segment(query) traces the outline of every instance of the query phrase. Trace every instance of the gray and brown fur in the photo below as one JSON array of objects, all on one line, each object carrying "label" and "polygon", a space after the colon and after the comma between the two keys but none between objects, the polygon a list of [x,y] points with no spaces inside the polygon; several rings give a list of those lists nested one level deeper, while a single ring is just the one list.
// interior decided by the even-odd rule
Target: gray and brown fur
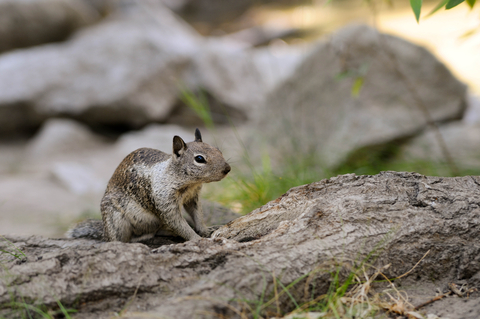
[{"label": "gray and brown fur", "polygon": [[[101,202],[101,210],[103,223],[104,239],[108,241],[118,241],[127,242],[147,239],[159,234],[172,233],[187,240],[197,239],[201,237],[208,237],[210,233],[203,219],[203,214],[199,199],[199,194],[203,183],[218,181],[224,178],[231,169],[219,149],[202,142],[201,132],[196,128],[194,141],[186,144],[178,135],[173,138],[173,154],[167,154],[161,151],[149,148],[141,148],[129,154],[120,164],[115,171],[109,182],[104,196]],[[182,215],[182,206],[193,219],[195,226],[195,232],[188,224]],[[70,232],[71,237],[86,237],[79,235],[75,236],[75,229]]]}]

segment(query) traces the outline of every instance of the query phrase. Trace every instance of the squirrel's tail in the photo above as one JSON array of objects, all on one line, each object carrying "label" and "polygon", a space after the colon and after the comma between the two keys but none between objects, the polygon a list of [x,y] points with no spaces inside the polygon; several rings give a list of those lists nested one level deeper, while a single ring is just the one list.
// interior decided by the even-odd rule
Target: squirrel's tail
[{"label": "squirrel's tail", "polygon": [[104,233],[102,220],[88,219],[88,220],[81,222],[77,224],[72,228],[67,231],[65,235],[68,238],[81,238],[99,240],[104,240],[103,232]]}]

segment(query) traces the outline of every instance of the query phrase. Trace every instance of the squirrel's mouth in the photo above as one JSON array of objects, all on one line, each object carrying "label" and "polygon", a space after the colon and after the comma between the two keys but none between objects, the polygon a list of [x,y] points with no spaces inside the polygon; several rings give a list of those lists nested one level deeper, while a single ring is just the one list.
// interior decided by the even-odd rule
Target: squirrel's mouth
[{"label": "squirrel's mouth", "polygon": [[217,174],[211,175],[210,175],[208,179],[209,179],[207,183],[219,181],[226,177],[231,170],[231,169],[230,165],[226,163],[226,164],[223,170],[217,172]]},{"label": "squirrel's mouth", "polygon": [[211,178],[208,182],[208,183],[213,182],[217,182],[221,180],[226,177],[228,173],[223,173],[225,174],[218,175]]}]

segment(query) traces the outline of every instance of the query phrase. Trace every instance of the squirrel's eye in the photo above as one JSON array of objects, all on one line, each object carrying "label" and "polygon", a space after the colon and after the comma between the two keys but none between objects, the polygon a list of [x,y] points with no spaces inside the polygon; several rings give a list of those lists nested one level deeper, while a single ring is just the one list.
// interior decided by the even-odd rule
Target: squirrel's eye
[{"label": "squirrel's eye", "polygon": [[204,157],[200,155],[196,155],[198,156],[194,156],[196,157],[194,158],[197,163],[206,163],[206,161]]}]

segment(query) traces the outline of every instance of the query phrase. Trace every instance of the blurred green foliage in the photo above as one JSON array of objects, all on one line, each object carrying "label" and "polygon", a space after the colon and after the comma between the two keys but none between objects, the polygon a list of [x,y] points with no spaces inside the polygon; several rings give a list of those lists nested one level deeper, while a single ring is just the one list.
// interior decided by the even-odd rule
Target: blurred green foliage
[{"label": "blurred green foliage", "polygon": [[[466,2],[468,6],[472,9],[475,6],[476,0],[441,0],[438,4],[427,16],[431,15],[441,9],[444,8],[447,10],[451,9],[455,7],[464,2]],[[423,1],[421,0],[410,0],[410,4],[416,19],[418,23],[420,19],[421,10],[423,5]]]}]

